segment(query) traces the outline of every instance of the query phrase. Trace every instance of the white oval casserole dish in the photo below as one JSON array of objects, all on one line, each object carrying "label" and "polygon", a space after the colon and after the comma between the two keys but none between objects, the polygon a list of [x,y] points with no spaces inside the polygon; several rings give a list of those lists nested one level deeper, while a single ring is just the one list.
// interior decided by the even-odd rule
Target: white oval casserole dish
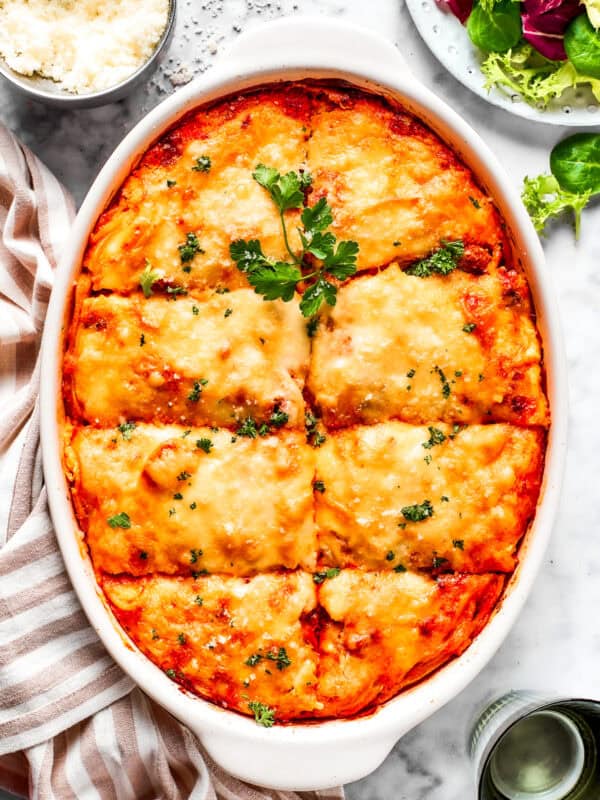
[{"label": "white oval casserole dish", "polygon": [[[205,76],[188,85],[148,114],[119,145],[96,179],[76,218],[69,246],[58,271],[44,332],[41,385],[42,437],[45,477],[52,516],[69,575],[87,616],[113,658],[145,692],[189,727],[219,764],[234,775],[255,784],[286,790],[322,789],[360,779],[377,768],[399,738],[459,693],[483,668],[507,635],[524,603],[543,558],[558,503],[566,446],[567,404],[566,369],[558,312],[545,269],[542,248],[515,188],[489,148],[455,112],[411,75],[397,50],[385,40],[351,26],[322,19],[300,18],[269,23],[237,40],[235,48]],[[420,683],[391,700],[369,715],[355,719],[260,728],[250,719],[183,692],[128,641],[103,602],[74,517],[61,460],[61,367],[64,331],[72,287],[89,234],[99,216],[146,148],[192,108],[250,87],[305,78],[339,80],[394,99],[425,122],[463,159],[495,200],[507,224],[515,255],[527,273],[534,300],[543,344],[552,421],[542,491],[535,519],[520,549],[520,563],[495,614],[465,653]]]}]

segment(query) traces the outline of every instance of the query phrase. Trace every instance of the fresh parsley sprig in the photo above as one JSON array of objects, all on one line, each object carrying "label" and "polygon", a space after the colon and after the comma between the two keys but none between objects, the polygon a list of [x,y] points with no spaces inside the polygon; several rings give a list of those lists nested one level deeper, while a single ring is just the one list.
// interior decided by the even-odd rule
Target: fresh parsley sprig
[{"label": "fresh parsley sprig", "polygon": [[[257,294],[262,294],[265,300],[283,299],[286,303],[293,299],[298,282],[310,282],[301,299],[300,308],[304,317],[313,317],[324,302],[332,306],[336,303],[337,287],[330,279],[345,280],[356,272],[356,263],[359,247],[355,241],[342,241],[338,243],[334,234],[326,230],[333,222],[332,210],[325,198],[320,198],[313,207],[305,206],[305,191],[312,182],[311,176],[304,172],[292,172],[282,175],[274,168],[258,164],[252,176],[269,194],[279,213],[285,245],[292,262],[278,261],[265,255],[259,240],[236,240],[230,244],[230,254],[238,269],[245,274]],[[290,245],[285,216],[286,210],[301,209],[302,228],[298,228],[303,250],[296,254]],[[310,268],[306,261],[308,254],[321,263],[319,267],[307,273],[302,270]]]}]

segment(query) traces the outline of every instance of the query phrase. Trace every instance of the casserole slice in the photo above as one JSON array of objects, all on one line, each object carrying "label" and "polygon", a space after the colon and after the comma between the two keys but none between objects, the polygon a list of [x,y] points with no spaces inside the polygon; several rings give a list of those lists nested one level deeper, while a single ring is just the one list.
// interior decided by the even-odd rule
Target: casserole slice
[{"label": "casserole slice", "polygon": [[546,437],[542,429],[525,429],[503,424],[462,427],[441,423],[417,428],[397,421],[366,427],[358,426],[331,434],[317,453],[317,478],[325,491],[315,493],[317,533],[323,566],[358,566],[365,570],[437,569],[474,573],[499,571],[510,572],[516,567],[516,549],[535,511],[540,484]]},{"label": "casserole slice", "polygon": [[181,573],[187,575],[218,572],[239,575],[281,567],[314,569],[316,561],[313,504],[314,449],[306,444],[304,433],[280,432],[277,436],[237,437],[229,431],[205,428],[161,427],[128,423],[117,429],[75,428],[66,452],[66,464],[72,480],[72,495],[96,571],[117,574]]},{"label": "casserole slice", "polygon": [[318,659],[309,618],[316,606],[316,589],[310,574],[296,572],[285,574],[262,574],[249,579],[219,576],[201,577],[197,579],[154,576],[140,579],[122,578],[104,578],[102,585],[115,615],[135,643],[173,680],[222,706],[249,714],[253,703],[276,710],[277,720],[313,715],[320,705],[316,695]]},{"label": "casserole slice", "polygon": [[127,298],[116,294],[92,296],[83,299],[65,360],[64,379],[72,411],[88,422],[112,426],[129,419],[187,424],[226,425],[235,427],[249,417],[260,423],[269,423],[275,411],[286,426],[304,428],[304,402],[302,391],[309,358],[309,338],[296,302],[265,302],[249,288],[222,294],[213,292],[197,297],[184,296],[175,299],[157,295],[146,298],[139,292]]},{"label": "casserole slice", "polygon": [[339,288],[336,306],[323,312],[313,344],[308,384],[327,426],[342,427],[358,423],[374,423],[395,418],[418,425],[436,420],[464,424],[504,421],[520,425],[547,425],[548,409],[542,386],[541,351],[532,311],[527,284],[521,273],[501,267],[479,276],[458,269],[444,276],[419,277],[405,273],[395,263],[377,274],[359,277]]}]

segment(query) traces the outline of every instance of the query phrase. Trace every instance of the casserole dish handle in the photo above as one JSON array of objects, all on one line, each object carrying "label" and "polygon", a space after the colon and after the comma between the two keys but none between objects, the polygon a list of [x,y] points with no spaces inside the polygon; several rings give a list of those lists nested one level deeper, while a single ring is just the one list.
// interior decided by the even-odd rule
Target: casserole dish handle
[{"label": "casserole dish handle", "polygon": [[188,717],[186,724],[192,728],[210,756],[227,772],[242,780],[255,785],[262,785],[256,776],[269,776],[267,788],[282,791],[308,791],[328,789],[361,779],[379,767],[401,736],[408,732],[413,725],[398,723],[398,727],[391,735],[389,731],[378,735],[373,729],[360,738],[345,735],[345,721],[326,724],[339,726],[339,736],[329,726],[323,737],[319,736],[319,725],[280,727],[277,738],[272,737],[272,730],[258,727],[253,721],[247,720],[252,730],[240,735],[239,730],[209,730],[206,725],[200,725],[195,729]]},{"label": "casserole dish handle", "polygon": [[302,16],[275,20],[250,29],[239,36],[221,58],[221,63],[226,64],[229,72],[232,68],[241,76],[249,71],[256,72],[257,62],[257,53],[260,53],[260,64],[270,69],[289,66],[296,60],[299,66],[306,63],[327,65],[337,62],[345,63],[351,57],[354,70],[375,65],[406,73],[410,72],[406,60],[394,44],[381,36],[347,22],[320,17]]}]

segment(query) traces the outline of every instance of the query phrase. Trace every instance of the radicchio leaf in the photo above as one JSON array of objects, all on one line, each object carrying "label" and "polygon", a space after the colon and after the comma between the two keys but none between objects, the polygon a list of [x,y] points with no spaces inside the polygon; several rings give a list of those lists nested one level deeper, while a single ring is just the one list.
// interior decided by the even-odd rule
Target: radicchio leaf
[{"label": "radicchio leaf", "polygon": [[524,0],[522,17],[523,27],[523,37],[540,53],[548,59],[559,61],[567,58],[563,42],[565,30],[572,19],[581,14],[581,8],[579,0]]},{"label": "radicchio leaf", "polygon": [[473,7],[474,0],[436,0],[437,4],[445,11],[449,11],[453,14],[464,24],[470,15]]}]

